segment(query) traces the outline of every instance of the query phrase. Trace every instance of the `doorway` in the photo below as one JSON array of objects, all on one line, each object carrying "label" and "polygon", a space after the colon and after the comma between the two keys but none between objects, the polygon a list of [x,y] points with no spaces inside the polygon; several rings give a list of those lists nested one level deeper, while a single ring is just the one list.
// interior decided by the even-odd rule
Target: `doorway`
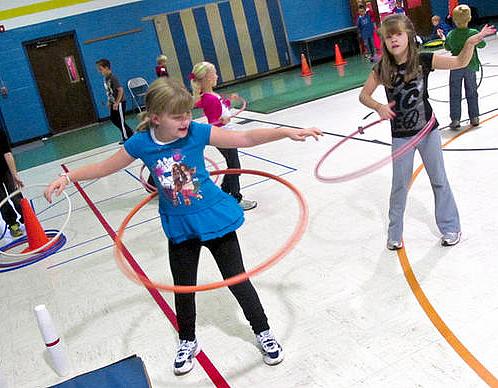
[{"label": "doorway", "polygon": [[60,36],[39,39],[24,44],[45,110],[49,126],[54,134],[81,127],[94,123],[96,119],[95,111],[77,47],[73,32]]}]

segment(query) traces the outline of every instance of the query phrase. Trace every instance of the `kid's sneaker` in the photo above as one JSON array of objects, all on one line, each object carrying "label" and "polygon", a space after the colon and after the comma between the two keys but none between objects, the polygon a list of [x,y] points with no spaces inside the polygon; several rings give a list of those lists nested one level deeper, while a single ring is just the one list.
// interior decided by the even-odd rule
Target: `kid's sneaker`
[{"label": "kid's sneaker", "polygon": [[242,199],[239,203],[239,206],[245,211],[247,211],[253,209],[257,206],[257,202],[255,201]]},{"label": "kid's sneaker", "polygon": [[452,120],[450,124],[449,123],[449,128],[452,130],[458,130],[460,127],[460,120]]},{"label": "kid's sneaker", "polygon": [[402,248],[403,246],[402,242],[401,241],[389,240],[387,242],[387,249],[390,250],[398,250]]},{"label": "kid's sneaker", "polygon": [[270,330],[266,330],[256,335],[257,344],[263,354],[263,358],[264,362],[268,365],[277,365],[283,360],[284,356],[283,350],[282,348],[275,338],[273,334]]},{"label": "kid's sneaker", "polygon": [[444,246],[452,246],[458,244],[460,240],[461,236],[461,232],[449,232],[444,234],[441,240],[441,245]]},{"label": "kid's sneaker", "polygon": [[24,234],[20,227],[20,224],[17,222],[9,226],[9,230],[12,237],[16,238],[21,236]]},{"label": "kid's sneaker", "polygon": [[182,375],[187,373],[191,371],[194,365],[193,361],[195,356],[200,352],[200,348],[196,339],[194,341],[182,340],[181,339],[178,347],[176,357],[174,361],[174,375]]}]

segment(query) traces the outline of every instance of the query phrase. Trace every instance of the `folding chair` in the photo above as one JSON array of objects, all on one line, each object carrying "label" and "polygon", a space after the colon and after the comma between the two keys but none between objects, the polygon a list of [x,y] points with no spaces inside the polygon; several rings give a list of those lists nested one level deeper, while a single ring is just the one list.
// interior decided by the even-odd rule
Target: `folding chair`
[{"label": "folding chair", "polygon": [[134,102],[140,113],[145,106],[145,95],[148,89],[149,85],[145,79],[141,77],[136,77],[128,80],[127,85]]}]

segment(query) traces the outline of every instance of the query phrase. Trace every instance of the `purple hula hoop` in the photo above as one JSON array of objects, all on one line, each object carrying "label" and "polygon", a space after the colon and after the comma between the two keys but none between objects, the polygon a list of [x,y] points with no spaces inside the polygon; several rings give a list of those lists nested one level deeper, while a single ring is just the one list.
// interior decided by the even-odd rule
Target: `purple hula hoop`
[{"label": "purple hula hoop", "polygon": [[349,140],[359,133],[363,133],[365,129],[381,123],[384,120],[378,120],[358,129],[343,139],[324,154],[318,162],[315,167],[314,173],[317,180],[326,183],[337,183],[344,182],[355,179],[370,173],[378,169],[393,160],[397,159],[403,155],[412,147],[419,143],[426,134],[432,129],[435,122],[434,113],[431,118],[423,129],[414,136],[412,140],[405,144],[389,156],[382,159],[370,165],[355,171],[343,175],[327,177],[320,174],[319,169],[329,155],[347,141]]}]

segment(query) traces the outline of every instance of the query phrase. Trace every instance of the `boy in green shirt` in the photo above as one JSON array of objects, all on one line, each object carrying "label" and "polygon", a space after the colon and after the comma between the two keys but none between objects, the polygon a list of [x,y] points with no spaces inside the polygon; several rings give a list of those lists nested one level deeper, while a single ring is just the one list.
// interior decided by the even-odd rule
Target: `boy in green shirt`
[{"label": "boy in green shirt", "polygon": [[[476,73],[479,70],[480,62],[475,48],[473,56],[468,66],[464,68],[450,71],[450,79],[449,83],[450,91],[450,119],[451,117],[450,129],[456,130],[460,127],[462,90],[462,79],[464,80],[465,96],[467,100],[468,110],[471,125],[475,126],[479,126],[479,112]],[[473,35],[479,33],[479,30],[468,28],[468,24],[471,19],[471,13],[470,8],[466,5],[460,5],[453,9],[453,21],[456,26],[454,30],[450,31],[446,38],[445,44],[445,48],[450,51],[455,56],[459,54],[468,38]],[[483,41],[476,45],[476,48],[484,48],[487,43]]]}]

